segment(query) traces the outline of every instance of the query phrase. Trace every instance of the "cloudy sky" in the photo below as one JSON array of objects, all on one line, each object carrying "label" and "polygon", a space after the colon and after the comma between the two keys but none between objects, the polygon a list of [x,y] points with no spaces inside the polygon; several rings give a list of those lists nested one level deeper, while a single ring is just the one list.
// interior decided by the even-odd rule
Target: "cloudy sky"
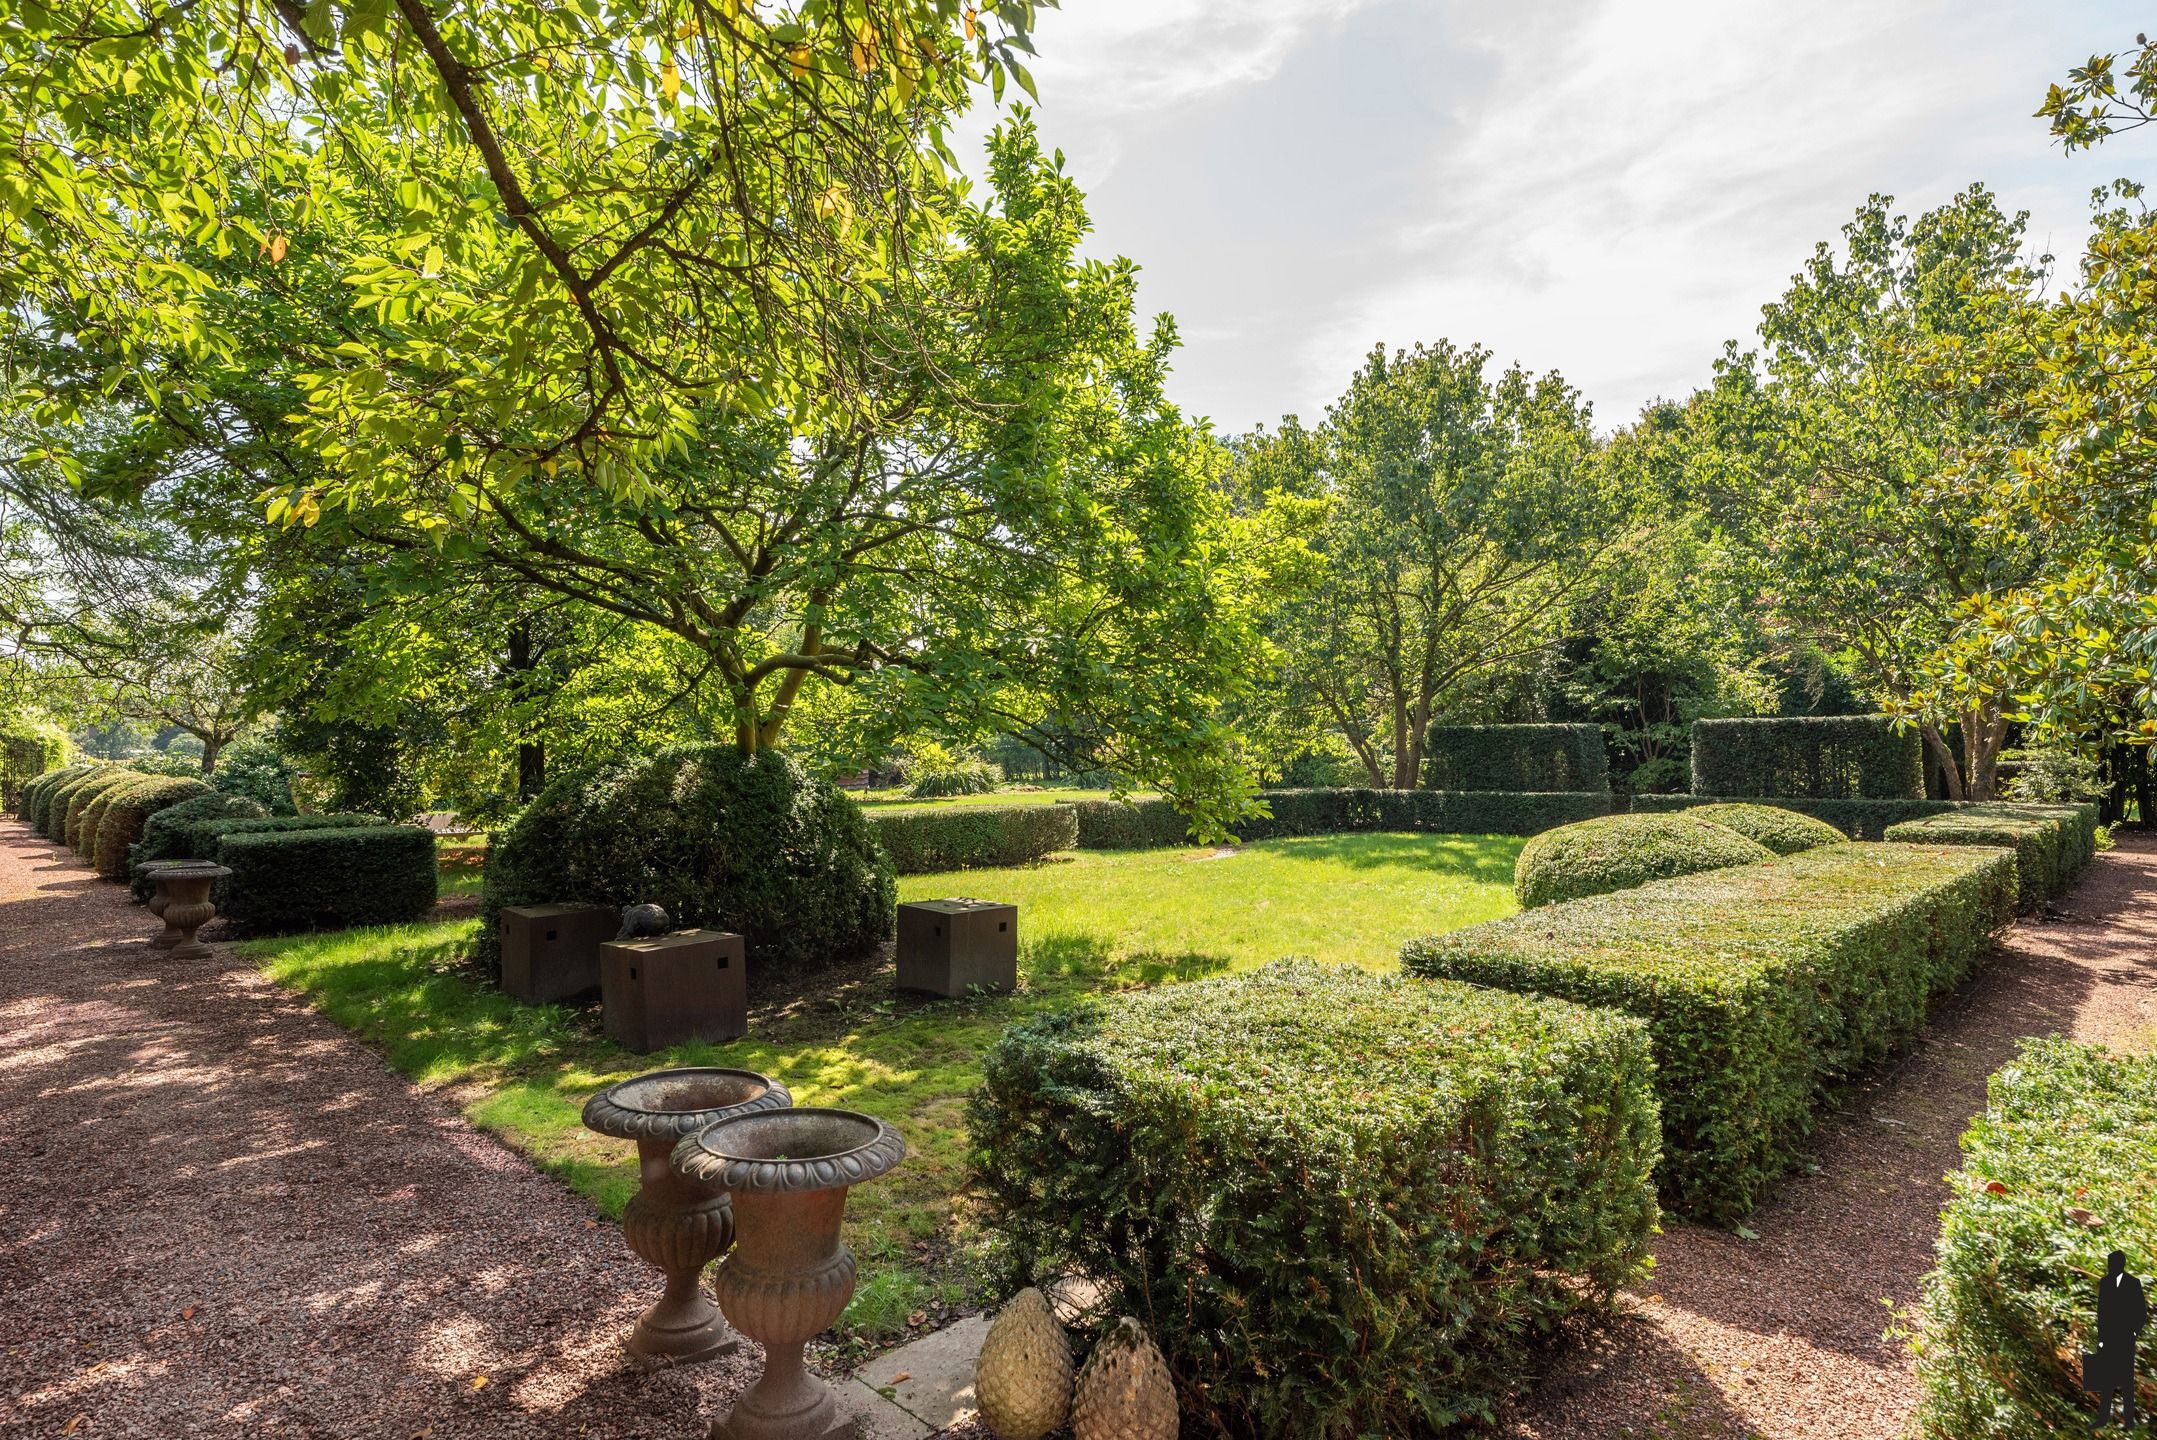
[{"label": "cloudy sky", "polygon": [[1695,389],[1725,339],[1749,337],[1760,305],[1876,190],[1914,212],[1981,180],[2030,217],[2032,249],[2075,254],[2093,185],[2150,171],[2157,141],[2140,135],[2067,158],[2031,116],[2047,84],[2094,51],[2126,48],[2157,14],[2106,0],[1124,0],[1064,0],[1065,10],[1043,12],[1037,35],[1040,128],[1091,196],[1096,253],[1128,255],[1141,265],[1145,308],[1174,313],[1183,333],[1176,397],[1229,432],[1294,411],[1315,419],[1373,342],[1478,341],[1503,361],[1561,370],[1593,400],[1601,428],[1624,424],[1646,401]]}]

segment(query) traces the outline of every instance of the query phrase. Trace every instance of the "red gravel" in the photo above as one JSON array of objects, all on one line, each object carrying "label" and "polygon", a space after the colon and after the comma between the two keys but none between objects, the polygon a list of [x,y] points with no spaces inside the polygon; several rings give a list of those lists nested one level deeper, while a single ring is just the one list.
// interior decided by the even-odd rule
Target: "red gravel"
[{"label": "red gravel", "polygon": [[747,1380],[750,1361],[648,1370],[617,1343],[658,1282],[581,1199],[395,1076],[370,1050],[229,955],[180,962],[146,945],[155,921],[18,824],[0,822],[0,1432],[8,1435],[485,1437],[692,1437]]},{"label": "red gravel", "polygon": [[1792,1179],[1746,1223],[1759,1240],[1675,1223],[1656,1245],[1658,1266],[1627,1319],[1595,1341],[1568,1349],[1505,1434],[1542,1440],[1753,1440],[1893,1440],[1908,1433],[1918,1391],[1906,1344],[1884,1337],[1896,1314],[1913,1308],[1932,1258],[1949,1172],[1959,1167],[1958,1137],[1984,1102],[1986,1076],[2012,1058],[2022,1037],[2057,1033],[2143,1051],[2157,1038],[2157,838],[2124,833],[2118,848],[2101,857],[2056,918],[2018,923],[1980,976],[1948,1002],[1921,1043],[1894,1069],[1850,1097],[1844,1113],[1816,1139],[1819,1174]]}]

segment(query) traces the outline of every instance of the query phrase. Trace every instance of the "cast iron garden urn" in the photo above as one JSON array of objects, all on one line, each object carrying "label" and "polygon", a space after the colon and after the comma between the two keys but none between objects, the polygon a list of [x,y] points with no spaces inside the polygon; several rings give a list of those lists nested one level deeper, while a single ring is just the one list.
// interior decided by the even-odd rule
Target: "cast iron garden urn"
[{"label": "cast iron garden urn", "polygon": [[666,1274],[663,1297],[639,1319],[626,1343],[631,1350],[685,1362],[709,1359],[740,1344],[700,1285],[703,1270],[733,1243],[735,1226],[726,1189],[673,1171],[668,1158],[683,1137],[729,1117],[781,1110],[791,1105],[791,1095],[783,1084],[747,1070],[706,1067],[655,1071],[621,1082],[586,1102],[582,1122],[597,1133],[637,1143],[641,1185],[624,1210],[623,1231],[631,1249]]},{"label": "cast iron garden urn", "polygon": [[216,916],[215,904],[208,898],[215,883],[232,873],[225,867],[208,862],[186,862],[162,866],[154,873],[155,899],[150,908],[164,923],[164,930],[152,940],[153,945],[170,950],[176,958],[193,958],[210,954],[209,947],[196,939],[197,931]]},{"label": "cast iron garden urn", "polygon": [[678,1174],[732,1194],[739,1242],[718,1270],[715,1287],[720,1307],[741,1331],[763,1344],[766,1359],[761,1377],[712,1428],[713,1440],[834,1440],[854,1434],[831,1389],[806,1371],[802,1353],[807,1342],[840,1318],[855,1288],[857,1265],[839,1235],[848,1189],[891,1171],[906,1155],[904,1142],[894,1129],[872,1117],[844,1110],[804,1108],[740,1116],[719,1122],[682,1141],[672,1160]]}]

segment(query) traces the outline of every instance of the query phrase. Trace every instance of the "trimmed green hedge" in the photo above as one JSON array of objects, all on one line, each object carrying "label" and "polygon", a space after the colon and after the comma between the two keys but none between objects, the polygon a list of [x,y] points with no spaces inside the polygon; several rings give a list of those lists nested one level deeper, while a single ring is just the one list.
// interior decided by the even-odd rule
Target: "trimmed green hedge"
[{"label": "trimmed green hedge", "polygon": [[222,888],[220,910],[236,928],[255,934],[399,923],[421,918],[434,906],[438,893],[434,833],[421,827],[376,825],[304,830],[273,830],[226,834],[214,858],[232,871]]},{"label": "trimmed green hedge", "polygon": [[1893,718],[1883,715],[1703,719],[1692,726],[1692,793],[1703,796],[1754,797],[1803,797],[1819,799],[1922,799],[1925,795],[1922,741],[1914,729],[1897,730]]},{"label": "trimmed green hedge", "polygon": [[1535,792],[1606,791],[1610,788],[1607,752],[1601,728],[1592,724],[1507,724],[1478,726],[1433,726],[1426,731],[1426,785],[1437,791]]},{"label": "trimmed green hedge", "polygon": [[214,794],[202,780],[184,777],[146,776],[137,782],[113,789],[98,802],[104,808],[96,820],[93,862],[100,876],[117,882],[128,879],[131,853],[151,816],[184,802]]},{"label": "trimmed green hedge", "polygon": [[2020,910],[2031,911],[2069,891],[2095,853],[2099,809],[2094,803],[2076,806],[2008,803],[1965,804],[1950,813],[1900,823],[1888,828],[1885,839],[1915,843],[2003,846],[2015,851],[2018,873]]},{"label": "trimmed green hedge", "polygon": [[1603,817],[1558,827],[1533,837],[1517,856],[1514,885],[1517,900],[1525,908],[1631,889],[1647,882],[1772,859],[1773,851],[1722,825],[1685,815],[1626,814]]},{"label": "trimmed green hedge", "polygon": [[1723,802],[1696,807],[1687,812],[1694,818],[1707,820],[1730,829],[1780,855],[1794,854],[1823,845],[1841,843],[1847,838],[1843,832],[1823,820],[1784,807],[1752,802]]},{"label": "trimmed green hedge", "polygon": [[141,875],[142,867],[157,860],[215,860],[222,843],[228,836],[384,826],[388,823],[382,816],[346,813],[303,816],[262,816],[245,813],[263,807],[248,797],[224,796],[198,797],[150,818],[143,839],[132,848],[130,869],[137,899],[147,899],[151,888]]},{"label": "trimmed green hedge", "polygon": [[52,795],[59,786],[87,774],[95,767],[86,763],[78,763],[35,777],[23,786],[18,797],[18,814],[23,821],[39,834],[44,833]]},{"label": "trimmed green hedge", "polygon": [[[1608,791],[1527,793],[1480,791],[1392,790],[1345,787],[1261,792],[1271,814],[1237,821],[1234,831],[1242,842],[1366,831],[1532,835],[1552,827],[1610,813],[1612,800]],[[1188,844],[1188,825],[1167,800],[1061,802],[1079,813],[1079,849],[1155,848]]]},{"label": "trimmed green hedge", "polygon": [[1409,971],[1620,1009],[1646,1020],[1654,1040],[1666,1144],[1659,1182],[1672,1209],[1705,1220],[1728,1223],[1750,1212],[1772,1180],[1795,1164],[1827,1088],[1892,1051],[1920,1027],[1932,999],[1965,976],[2013,913],[2015,878],[2012,855],[1994,849],[1846,843],[1576,901],[1409,942],[1402,957]]},{"label": "trimmed green hedge", "polygon": [[1188,843],[1189,823],[1166,799],[1154,799],[1059,801],[1057,805],[1072,810],[1077,820],[1077,847],[1083,849],[1137,849],[1179,846]]},{"label": "trimmed green hedge", "polygon": [[813,775],[783,750],[744,757],[732,743],[678,746],[555,778],[492,843],[486,869],[482,921],[474,953],[490,970],[499,966],[499,913],[502,907],[551,903],[658,904],[682,927],[704,927],[743,934],[751,975],[807,970],[866,956],[896,933],[896,889],[892,864],[859,806],[829,781]]},{"label": "trimmed green hedge", "polygon": [[[1988,1107],[1961,1139],[1965,1167],[1945,1209],[1935,1268],[1925,1283],[1920,1363],[1922,1432],[1935,1440],[2038,1440],[2089,1433],[2094,1415],[2081,1386],[2081,1354],[2095,1347],[2095,1297],[2110,1250],[2123,1250],[2147,1287],[2157,1262],[2157,1056],[2124,1057],[2060,1038],[2029,1042],[2018,1059],[1991,1077]],[[2136,1370],[2144,1419],[2157,1407],[2157,1326],[2142,1333]]]},{"label": "trimmed green hedge", "polygon": [[[86,859],[91,855],[91,846],[85,838],[91,808],[98,800],[117,788],[131,784],[142,777],[142,773],[120,765],[106,767],[69,787],[64,814],[59,823],[60,841]],[[90,831],[90,839],[94,841],[94,831]]]},{"label": "trimmed green hedge", "polygon": [[1568,1312],[1607,1310],[1616,1291],[1641,1275],[1658,1214],[1649,1180],[1658,1144],[1647,1045],[1638,1023],[1610,1012],[1292,960],[1245,975],[1125,994],[1016,1025],[989,1052],[968,1115],[974,1163],[996,1224],[1030,1266],[1070,1265],[1110,1287],[1112,1312],[1145,1316],[1177,1379],[1189,1426],[1232,1436],[1426,1434],[1470,1418],[1486,1420],[1527,1375],[1533,1348]]},{"label": "trimmed green hedge", "polygon": [[912,812],[868,812],[868,820],[892,861],[897,874],[908,875],[963,869],[1024,865],[1078,845],[1079,821],[1071,806],[1050,804],[1006,807],[974,806]]},{"label": "trimmed green hedge", "polygon": [[1635,813],[1664,813],[1722,804],[1758,803],[1816,818],[1854,840],[1880,840],[1888,828],[1904,821],[1953,812],[1966,802],[1919,799],[1818,799],[1799,796],[1777,796],[1743,800],[1723,796],[1684,794],[1635,794],[1631,807]]}]

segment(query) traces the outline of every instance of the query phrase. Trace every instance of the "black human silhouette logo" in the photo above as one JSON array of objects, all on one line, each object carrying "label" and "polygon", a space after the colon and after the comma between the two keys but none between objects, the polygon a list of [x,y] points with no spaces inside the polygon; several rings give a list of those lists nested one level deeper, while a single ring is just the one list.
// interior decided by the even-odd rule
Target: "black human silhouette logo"
[{"label": "black human silhouette logo", "polygon": [[2100,1403],[2099,1428],[2111,1423],[2115,1396],[2123,1402],[2121,1428],[2132,1431],[2138,1423],[2135,1396],[2135,1367],[2137,1342],[2149,1318],[2142,1282],[2127,1271],[2125,1253],[2115,1250],[2108,1257],[2106,1274],[2100,1282],[2096,1307],[2097,1349],[2083,1355],[2083,1387],[2097,1397]]}]

